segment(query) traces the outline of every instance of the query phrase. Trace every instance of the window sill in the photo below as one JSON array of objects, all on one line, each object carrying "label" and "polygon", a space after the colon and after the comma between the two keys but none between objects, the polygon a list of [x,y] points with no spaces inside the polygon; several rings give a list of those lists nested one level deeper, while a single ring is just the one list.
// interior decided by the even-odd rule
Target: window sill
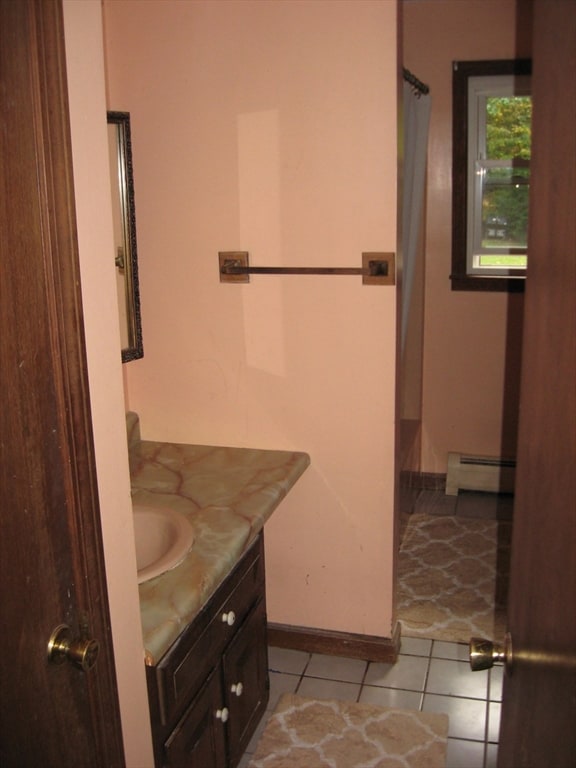
[{"label": "window sill", "polygon": [[488,277],[464,275],[450,274],[451,286],[452,291],[474,291],[519,293],[524,292],[525,280],[525,276],[513,277]]}]

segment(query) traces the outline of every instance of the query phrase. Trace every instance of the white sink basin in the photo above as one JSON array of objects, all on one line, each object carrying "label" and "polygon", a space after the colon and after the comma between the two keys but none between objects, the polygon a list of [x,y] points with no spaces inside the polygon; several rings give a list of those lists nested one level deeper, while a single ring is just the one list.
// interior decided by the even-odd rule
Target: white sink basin
[{"label": "white sink basin", "polygon": [[173,568],[183,560],[189,551],[194,541],[194,534],[192,526],[184,515],[168,508],[162,508],[139,505],[134,505],[133,510],[136,550],[138,584],[142,583],[155,577]]}]

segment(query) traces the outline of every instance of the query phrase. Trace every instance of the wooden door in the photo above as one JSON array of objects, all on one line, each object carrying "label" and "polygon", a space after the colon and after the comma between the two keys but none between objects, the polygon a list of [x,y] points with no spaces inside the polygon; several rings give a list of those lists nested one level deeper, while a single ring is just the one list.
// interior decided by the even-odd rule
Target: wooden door
[{"label": "wooden door", "polygon": [[533,137],[528,270],[526,290],[518,456],[508,625],[512,638],[514,659],[511,671],[505,675],[498,765],[502,768],[564,768],[576,766],[576,126],[576,4],[570,0],[535,0],[533,64]]},{"label": "wooden door", "polygon": [[[0,0],[0,170],[0,389],[2,400],[0,412],[0,573],[2,641],[0,655],[0,764],[5,768],[120,766],[124,763],[101,541],[83,334],[68,121],[61,0]],[[58,666],[47,660],[47,643],[54,628],[64,622],[76,637],[95,637],[101,645],[95,669],[85,672],[68,662]]]}]

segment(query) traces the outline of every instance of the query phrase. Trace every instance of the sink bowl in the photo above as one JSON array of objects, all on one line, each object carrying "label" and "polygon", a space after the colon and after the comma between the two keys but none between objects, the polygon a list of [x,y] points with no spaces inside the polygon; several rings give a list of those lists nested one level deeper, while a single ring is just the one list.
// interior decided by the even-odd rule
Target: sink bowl
[{"label": "sink bowl", "polygon": [[194,541],[194,532],[192,526],[184,515],[171,509],[139,505],[134,505],[133,510],[136,550],[138,584],[142,583],[162,574],[178,565],[185,557],[189,551]]}]

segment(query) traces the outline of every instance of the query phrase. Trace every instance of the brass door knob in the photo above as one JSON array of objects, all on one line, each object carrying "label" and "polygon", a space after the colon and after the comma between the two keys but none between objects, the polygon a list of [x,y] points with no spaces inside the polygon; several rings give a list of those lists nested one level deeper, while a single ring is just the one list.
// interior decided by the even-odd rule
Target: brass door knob
[{"label": "brass door knob", "polygon": [[488,669],[492,667],[496,664],[504,664],[508,669],[512,663],[512,647],[510,635],[507,633],[503,644],[499,644],[484,638],[471,637],[469,644],[469,660],[472,671],[478,671]]},{"label": "brass door knob", "polygon": [[97,640],[86,638],[79,638],[73,639],[71,630],[68,625],[62,624],[55,628],[51,635],[48,644],[48,658],[50,662],[60,665],[67,661],[72,663],[85,671],[92,669],[95,665],[99,654],[99,644]]}]

